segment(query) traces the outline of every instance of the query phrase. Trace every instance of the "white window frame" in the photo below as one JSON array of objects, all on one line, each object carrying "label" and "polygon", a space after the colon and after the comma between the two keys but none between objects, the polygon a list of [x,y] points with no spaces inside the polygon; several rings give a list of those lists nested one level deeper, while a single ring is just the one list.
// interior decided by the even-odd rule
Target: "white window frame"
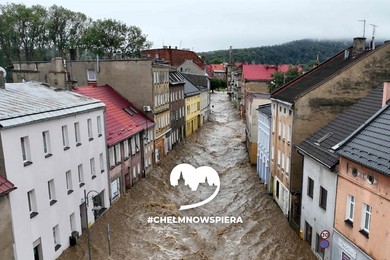
[{"label": "white window frame", "polygon": [[69,148],[69,142],[68,127],[69,126],[66,125],[62,126],[62,134],[63,148],[64,150],[68,150]]},{"label": "white window frame", "polygon": [[112,147],[109,147],[109,158],[110,168],[116,167],[115,166],[115,151],[114,146],[110,146]]},{"label": "white window frame", "polygon": [[84,176],[83,168],[83,164],[79,164],[78,167],[78,175],[79,183],[79,187],[81,187],[85,185]]},{"label": "white window frame", "polygon": [[96,81],[96,70],[94,69],[87,69],[87,80],[90,81]]},{"label": "white window frame", "polygon": [[29,209],[30,217],[31,218],[36,217],[34,216],[38,215],[37,205],[36,202],[35,191],[34,189],[27,192],[27,193]]},{"label": "white window frame", "polygon": [[127,159],[128,159],[130,154],[129,149],[129,143],[128,139],[127,139],[123,141],[124,153],[124,158]]},{"label": "white window frame", "polygon": [[96,173],[95,162],[95,158],[93,157],[91,158],[90,159],[90,167],[91,177],[92,179],[96,178]]},{"label": "white window frame", "polygon": [[74,124],[75,136],[76,146],[80,146],[81,144],[80,126],[79,122],[75,122]]},{"label": "white window frame", "polygon": [[[372,212],[372,206],[369,205],[365,203],[363,203],[362,212],[361,230],[365,231],[368,235],[370,229],[370,225]],[[367,221],[367,225],[366,227],[366,223]],[[365,220],[369,219],[368,220],[368,221]]]},{"label": "white window frame", "polygon": [[355,202],[355,197],[351,195],[348,195],[347,198],[346,216],[346,220],[348,220],[353,223],[354,219],[355,210],[355,206],[356,200]]},{"label": "white window frame", "polygon": [[55,251],[57,251],[61,246],[60,240],[59,227],[57,224],[56,226],[54,226],[52,230],[53,234],[53,239]]},{"label": "white window frame", "polygon": [[24,165],[25,166],[26,166],[32,163],[31,160],[31,153],[30,148],[29,137],[27,136],[23,137],[21,137],[21,141],[22,157]]},{"label": "white window frame", "polygon": [[66,181],[67,193],[67,194],[71,194],[73,191],[72,173],[71,170],[69,170],[65,172]]},{"label": "white window frame", "polygon": [[45,158],[52,156],[51,152],[50,135],[49,131],[44,131],[42,132],[43,144]]},{"label": "white window frame", "polygon": [[48,181],[48,189],[49,201],[50,205],[52,205],[57,202],[56,197],[55,190],[55,186],[54,179],[50,179],[52,180]]},{"label": "white window frame", "polygon": [[104,157],[103,153],[100,153],[99,155],[100,167],[100,171],[102,174],[105,170],[104,163]]},{"label": "white window frame", "polygon": [[97,129],[98,137],[101,137],[102,135],[102,127],[101,116],[97,116]]},{"label": "white window frame", "polygon": [[119,143],[114,146],[115,150],[115,162],[116,164],[120,164],[121,160],[121,152],[120,143]]},{"label": "white window frame", "polygon": [[92,120],[90,117],[88,120],[87,118],[87,121],[88,135],[89,141],[92,141],[94,139],[93,136]]}]

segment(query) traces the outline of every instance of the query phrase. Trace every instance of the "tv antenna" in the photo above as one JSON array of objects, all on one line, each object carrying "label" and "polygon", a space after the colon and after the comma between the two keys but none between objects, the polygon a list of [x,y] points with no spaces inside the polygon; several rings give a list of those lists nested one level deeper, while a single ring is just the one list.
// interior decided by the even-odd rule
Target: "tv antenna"
[{"label": "tv antenna", "polygon": [[358,20],[359,22],[363,22],[363,39],[365,36],[365,30],[366,20],[364,19],[362,20]]},{"label": "tv antenna", "polygon": [[375,45],[374,41],[375,35],[376,27],[378,27],[378,25],[371,24],[369,25],[373,26],[373,31],[372,35],[371,48],[374,49],[375,49]]}]

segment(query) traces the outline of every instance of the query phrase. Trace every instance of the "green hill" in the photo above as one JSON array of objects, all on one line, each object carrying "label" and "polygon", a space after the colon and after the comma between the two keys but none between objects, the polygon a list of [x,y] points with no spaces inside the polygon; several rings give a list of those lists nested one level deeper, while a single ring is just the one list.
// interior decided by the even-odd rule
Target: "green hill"
[{"label": "green hill", "polygon": [[[243,62],[261,64],[306,64],[310,61],[317,60],[317,55],[320,62],[324,61],[352,44],[352,41],[342,40],[337,41],[333,40],[318,40],[304,39],[277,45],[251,48],[237,49],[232,49],[232,56],[233,62]],[[229,50],[218,50],[209,52],[197,53],[205,58],[207,64],[215,63],[228,62],[229,60]]]}]

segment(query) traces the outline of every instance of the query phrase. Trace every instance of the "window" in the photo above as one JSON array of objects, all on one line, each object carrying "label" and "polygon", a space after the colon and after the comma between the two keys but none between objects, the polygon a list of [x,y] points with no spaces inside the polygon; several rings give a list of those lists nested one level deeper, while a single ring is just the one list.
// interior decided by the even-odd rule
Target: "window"
[{"label": "window", "polygon": [[49,201],[50,205],[52,205],[57,202],[56,198],[55,191],[54,179],[53,179],[49,181],[48,182],[48,187]]},{"label": "window", "polygon": [[291,132],[292,134],[291,130],[291,126],[289,125],[287,129],[287,139],[288,145],[291,141]]},{"label": "window", "polygon": [[87,80],[90,81],[96,81],[96,73],[95,69],[87,69]]},{"label": "window", "polygon": [[42,132],[43,141],[43,145],[44,149],[45,158],[47,158],[51,156],[52,156],[51,151],[50,142],[49,131],[46,131]]},{"label": "window", "polygon": [[368,238],[369,231],[370,227],[370,223],[371,217],[372,208],[370,205],[363,203],[362,212],[362,219],[361,228],[360,232]]},{"label": "window", "polygon": [[90,167],[92,179],[96,178],[95,165],[95,160],[96,159],[92,158],[90,160]]},{"label": "window", "polygon": [[276,196],[279,200],[279,192],[280,188],[279,187],[279,181],[276,181]]},{"label": "window", "polygon": [[350,225],[353,226],[354,213],[355,207],[355,200],[354,196],[350,195],[348,195],[347,199],[346,218],[345,222]]},{"label": "window", "polygon": [[135,137],[136,152],[139,152],[140,151],[139,146],[140,148],[140,137],[138,133]]},{"label": "window", "polygon": [[278,154],[277,163],[280,167],[281,159],[281,154],[280,149],[278,149]]},{"label": "window", "polygon": [[114,146],[115,150],[115,156],[117,166],[119,163],[120,165],[121,159],[121,155],[120,144],[117,144]]},{"label": "window", "polygon": [[93,134],[92,125],[92,121],[91,119],[87,119],[88,135],[89,141],[92,141],[93,139]]},{"label": "window", "polygon": [[110,169],[114,168],[115,166],[115,150],[113,146],[109,148],[109,157]]},{"label": "window", "polygon": [[83,165],[81,164],[79,165],[78,166],[78,175],[79,183],[79,187],[81,187],[85,185],[84,178],[83,169]]},{"label": "window", "polygon": [[98,137],[101,137],[102,135],[102,129],[101,116],[97,116],[97,127]]},{"label": "window", "polygon": [[326,210],[327,202],[327,190],[325,189],[321,186],[320,187],[320,191],[319,206],[325,210]]},{"label": "window", "polygon": [[69,145],[68,129],[67,125],[63,125],[65,126],[62,126],[62,134],[63,148],[64,150],[68,150],[70,148]]},{"label": "window", "polygon": [[104,169],[104,158],[103,153],[100,153],[99,157],[100,163],[100,170],[102,174],[105,170]]},{"label": "window", "polygon": [[29,208],[30,218],[36,217],[34,216],[38,215],[36,201],[35,194],[35,190],[32,190],[28,192],[27,191],[28,201]]},{"label": "window", "polygon": [[71,171],[70,170],[66,172],[66,182],[67,190],[67,194],[71,194],[73,192],[72,177]]},{"label": "window", "polygon": [[129,144],[128,140],[126,140],[123,142],[124,152],[124,158],[127,159],[129,158]]},{"label": "window", "polygon": [[135,149],[136,151],[135,146],[135,137],[134,136],[130,139],[131,147],[131,154],[134,155],[135,153]]},{"label": "window", "polygon": [[290,175],[289,174],[290,162],[289,161],[290,159],[287,155],[286,157],[286,163],[285,168],[286,176]]},{"label": "window", "polygon": [[75,135],[76,146],[80,146],[81,145],[81,141],[80,130],[79,122],[75,122],[77,123],[74,123]]},{"label": "window", "polygon": [[285,167],[284,164],[284,158],[285,160],[284,152],[282,152],[281,155],[281,165],[282,171],[283,171]]},{"label": "window", "polygon": [[56,251],[61,247],[60,240],[59,227],[57,224],[52,230],[53,234],[53,238],[55,250]]},{"label": "window", "polygon": [[70,220],[70,227],[71,231],[77,231],[76,228],[76,224],[75,213],[72,213],[69,218]]},{"label": "window", "polygon": [[324,259],[325,251],[325,249],[321,248],[320,244],[322,239],[321,238],[319,234],[316,234],[316,246],[315,251],[319,254],[322,259]]},{"label": "window", "polygon": [[314,185],[314,181],[309,177],[308,178],[308,182],[307,191],[307,195],[312,198],[313,198]]},{"label": "window", "polygon": [[26,137],[22,137],[21,140],[22,157],[24,165],[25,166],[31,165],[32,164],[31,159],[30,147],[29,140],[28,136],[24,136]]},{"label": "window", "polygon": [[305,242],[306,240],[309,244],[310,246],[312,242],[312,227],[309,223],[305,221]]}]

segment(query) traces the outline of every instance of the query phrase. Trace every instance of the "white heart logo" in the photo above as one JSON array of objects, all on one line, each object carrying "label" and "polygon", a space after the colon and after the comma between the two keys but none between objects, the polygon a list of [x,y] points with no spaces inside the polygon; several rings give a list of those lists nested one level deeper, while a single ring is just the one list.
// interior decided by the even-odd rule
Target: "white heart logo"
[{"label": "white heart logo", "polygon": [[186,205],[182,205],[179,210],[184,210],[198,207],[203,205],[209,202],[216,197],[219,191],[220,187],[220,181],[218,173],[212,168],[208,166],[203,166],[196,168],[189,164],[182,163],[178,165],[173,168],[170,174],[170,184],[173,186],[178,186],[178,181],[182,176],[185,181],[185,185],[189,185],[192,191],[196,191],[199,185],[199,184],[207,182],[209,186],[218,186],[214,192],[211,196],[204,200],[200,202],[192,204]]}]

